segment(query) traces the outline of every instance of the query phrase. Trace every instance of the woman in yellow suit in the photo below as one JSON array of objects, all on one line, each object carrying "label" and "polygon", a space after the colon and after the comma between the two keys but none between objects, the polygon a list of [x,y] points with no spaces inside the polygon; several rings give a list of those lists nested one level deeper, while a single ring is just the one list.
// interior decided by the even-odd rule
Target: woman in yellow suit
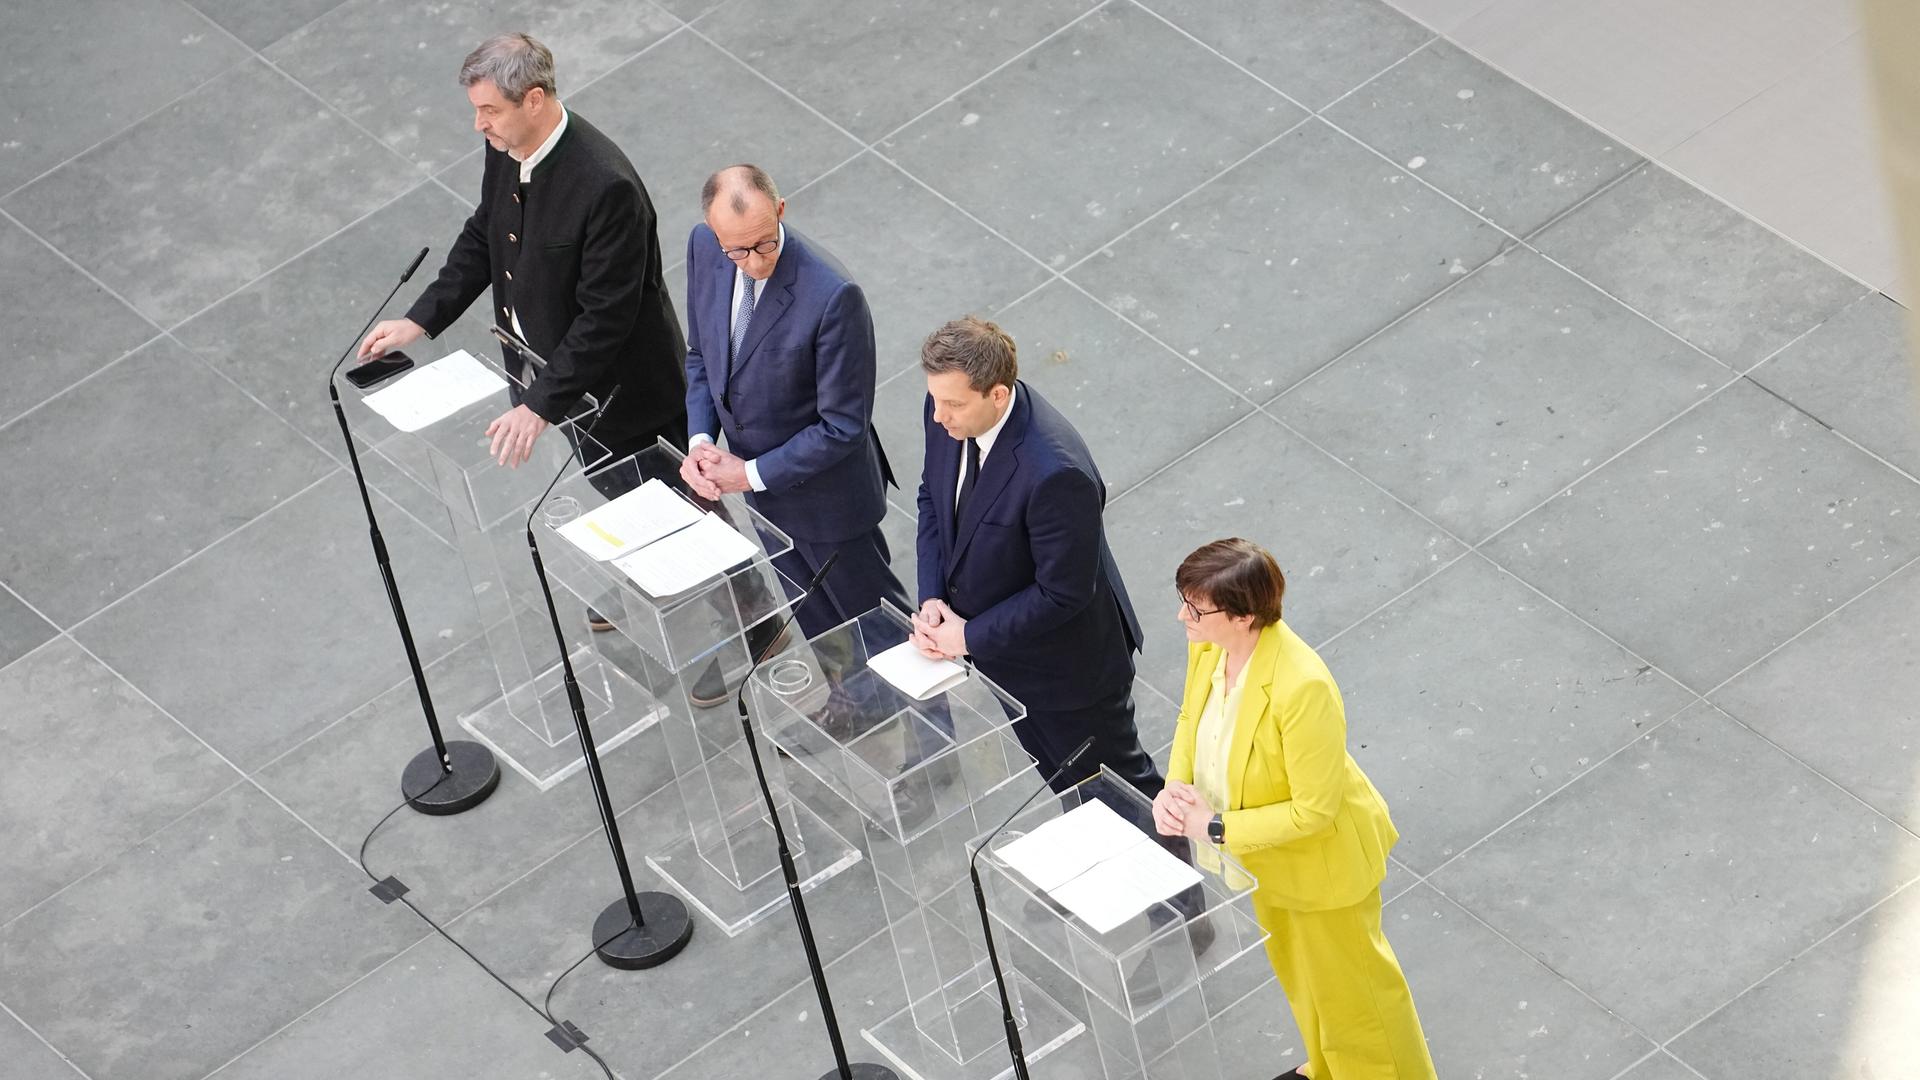
[{"label": "woman in yellow suit", "polygon": [[1207,543],[1182,561],[1175,578],[1190,647],[1186,683],[1164,791],[1153,802],[1157,830],[1223,846],[1255,877],[1254,911],[1270,937],[1266,948],[1304,1041],[1308,1061],[1274,1080],[1435,1080],[1435,1073],[1405,977],[1382,931],[1380,889],[1389,850],[1398,838],[1383,799],[1346,750],[1344,712],[1338,688],[1321,658],[1280,620],[1285,579],[1272,557],[1254,543],[1236,538]]}]

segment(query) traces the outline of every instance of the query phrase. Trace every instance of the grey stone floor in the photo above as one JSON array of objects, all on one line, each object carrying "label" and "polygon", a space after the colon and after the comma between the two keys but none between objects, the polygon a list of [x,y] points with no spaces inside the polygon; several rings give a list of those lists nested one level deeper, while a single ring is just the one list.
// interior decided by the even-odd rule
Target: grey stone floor
[{"label": "grey stone floor", "polygon": [[[759,161],[792,193],[791,219],[836,250],[870,289],[884,354],[879,424],[906,475],[916,466],[917,338],[957,312],[990,312],[1019,337],[1029,378],[1077,418],[1114,485],[1108,525],[1151,637],[1141,672],[1142,728],[1164,747],[1181,670],[1170,570],[1196,542],[1238,532],[1273,547],[1290,575],[1289,621],[1322,648],[1347,693],[1353,744],[1402,826],[1386,916],[1444,1076],[1479,1080],[1920,1075],[1913,1018],[1920,976],[1920,568],[1920,450],[1894,306],[1372,0],[1030,0],[1020,3],[559,0],[530,25],[497,4],[310,0],[12,0],[0,171],[0,277],[9,310],[0,424],[0,1078],[597,1076],[547,1043],[534,1013],[405,909],[373,900],[352,856],[423,740],[320,382],[324,368],[413,249],[451,240],[478,180],[477,145],[452,71],[481,35],[524,24],[556,47],[566,102],[620,139],[652,187],[670,259],[695,218],[698,180],[721,163]],[[483,809],[455,819],[394,818],[368,857],[523,994],[539,996],[575,957],[613,883],[583,784],[540,794],[513,776]],[[776,917],[731,940],[704,926],[682,958],[649,974],[582,966],[554,1000],[626,1078],[816,1077],[827,1060],[790,924]],[[479,705],[488,685],[452,552],[424,519],[381,504],[444,713]],[[816,893],[816,914],[855,1045],[898,981],[865,863]],[[1271,983],[1221,1012],[1232,1078],[1267,1078],[1298,1055],[1281,996]],[[654,732],[609,757],[630,838],[677,828]],[[1040,1074],[1085,1076],[1069,1053]]]}]

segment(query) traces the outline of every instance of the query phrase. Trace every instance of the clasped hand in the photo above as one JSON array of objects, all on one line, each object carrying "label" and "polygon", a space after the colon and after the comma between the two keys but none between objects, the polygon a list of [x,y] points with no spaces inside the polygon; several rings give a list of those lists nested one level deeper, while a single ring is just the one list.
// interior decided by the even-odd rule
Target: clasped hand
[{"label": "clasped hand", "polygon": [[709,441],[701,440],[692,445],[682,463],[680,473],[682,479],[700,498],[717,501],[723,494],[751,491],[744,460]]},{"label": "clasped hand", "polygon": [[1209,842],[1208,827],[1215,812],[1201,793],[1191,784],[1170,780],[1153,802],[1153,814],[1156,830],[1163,836],[1183,836],[1201,842]]},{"label": "clasped hand", "polygon": [[957,615],[942,599],[934,598],[925,601],[918,612],[913,616],[911,641],[922,654],[931,659],[957,659],[968,654],[965,633],[967,620]]}]

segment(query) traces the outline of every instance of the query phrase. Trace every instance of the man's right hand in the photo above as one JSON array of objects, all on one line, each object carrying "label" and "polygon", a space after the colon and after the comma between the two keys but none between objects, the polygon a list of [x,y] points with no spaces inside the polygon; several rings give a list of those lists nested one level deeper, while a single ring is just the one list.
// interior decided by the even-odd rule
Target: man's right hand
[{"label": "man's right hand", "polygon": [[943,659],[933,640],[932,629],[944,622],[944,614],[947,609],[945,602],[939,598],[930,598],[924,602],[912,620],[910,639],[918,651],[930,659]]},{"label": "man's right hand", "polygon": [[383,355],[388,352],[401,349],[423,337],[425,332],[421,326],[409,319],[401,318],[377,323],[360,345],[357,354],[360,359],[365,360]]},{"label": "man's right hand", "polygon": [[702,461],[719,456],[717,448],[709,441],[702,439],[693,442],[680,468],[681,479],[700,497],[712,501],[720,500],[721,494],[718,487],[700,473],[699,468]]}]

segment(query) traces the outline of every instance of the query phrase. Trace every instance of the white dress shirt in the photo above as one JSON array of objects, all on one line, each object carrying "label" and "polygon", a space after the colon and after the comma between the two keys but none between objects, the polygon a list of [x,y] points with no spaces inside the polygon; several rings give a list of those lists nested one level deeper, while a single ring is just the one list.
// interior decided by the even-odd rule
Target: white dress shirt
[{"label": "white dress shirt", "polygon": [[[560,121],[543,143],[524,159],[519,159],[520,167],[519,177],[522,184],[529,182],[537,165],[555,146],[568,126],[568,113],[556,100],[555,105],[561,109]],[[509,312],[511,325],[515,334],[524,342],[525,333],[518,319],[517,310]],[[528,372],[528,384],[531,385],[534,373]]]},{"label": "white dress shirt", "polygon": [[[974,438],[978,448],[979,468],[983,470],[994,443],[1010,417],[1014,407],[1017,390],[1017,386],[1011,388],[1007,406],[995,424],[988,431]],[[957,509],[959,493],[966,480],[967,457],[963,445],[956,489],[955,505]]]},{"label": "white dress shirt", "polygon": [[[736,264],[733,287],[729,310],[728,331],[729,348],[731,348],[731,337],[744,293],[744,281],[747,276],[740,264]],[[756,492],[765,492],[766,486],[760,477],[756,459],[745,462],[745,470],[751,489]],[[767,281],[755,281],[755,311],[756,317],[763,299]],[[712,438],[704,432],[690,435],[689,448],[700,442],[713,442]],[[777,229],[776,257],[784,248],[784,224],[780,223]]]}]

